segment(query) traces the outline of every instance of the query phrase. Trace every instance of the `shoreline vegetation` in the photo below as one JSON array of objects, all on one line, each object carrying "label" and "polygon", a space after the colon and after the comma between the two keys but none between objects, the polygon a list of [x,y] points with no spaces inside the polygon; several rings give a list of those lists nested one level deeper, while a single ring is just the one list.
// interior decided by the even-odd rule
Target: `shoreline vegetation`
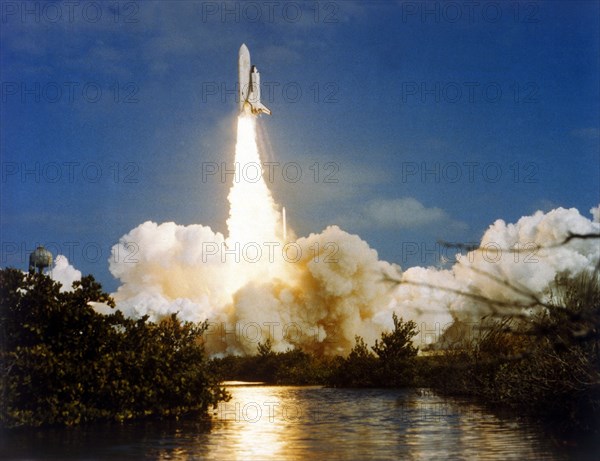
[{"label": "shoreline vegetation", "polygon": [[75,283],[72,291],[60,291],[61,285],[43,274],[27,274],[11,268],[0,270],[0,426],[6,428],[54,425],[70,426],[98,421],[124,421],[143,418],[179,417],[191,414],[206,414],[210,407],[230,398],[223,386],[224,381],[244,381],[286,385],[320,385],[336,387],[378,387],[429,388],[442,395],[468,397],[499,408],[512,408],[524,415],[555,422],[563,429],[588,433],[600,433],[600,284],[597,273],[583,273],[571,278],[557,277],[547,302],[528,315],[494,313],[481,320],[476,339],[468,334],[469,326],[458,322],[442,336],[440,342],[419,353],[412,340],[418,333],[416,324],[393,315],[394,330],[385,332],[370,346],[358,335],[348,356],[318,356],[297,348],[274,353],[270,340],[258,344],[256,355],[207,359],[202,339],[207,323],[196,324],[180,321],[174,314],[158,323],[125,318],[119,311],[107,316],[94,312],[89,302],[115,303],[90,275]]}]

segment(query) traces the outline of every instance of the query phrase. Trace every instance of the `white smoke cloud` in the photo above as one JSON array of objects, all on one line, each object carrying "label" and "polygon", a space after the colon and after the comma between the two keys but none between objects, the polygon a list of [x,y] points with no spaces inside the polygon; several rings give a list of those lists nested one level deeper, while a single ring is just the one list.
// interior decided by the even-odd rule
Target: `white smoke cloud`
[{"label": "white smoke cloud", "polygon": [[67,257],[61,255],[57,255],[51,273],[51,278],[56,281],[62,283],[61,291],[71,291],[73,282],[81,280],[82,273],[73,267],[68,261]]},{"label": "white smoke cloud", "polygon": [[575,129],[571,131],[572,135],[581,139],[588,140],[596,140],[600,138],[600,129],[596,127],[589,127],[585,128]]},{"label": "white smoke cloud", "polygon": [[[457,255],[457,261],[449,272],[432,269],[414,268],[405,271],[402,280],[415,285],[416,294],[409,291],[399,294],[404,304],[410,304],[413,309],[422,309],[426,306],[436,306],[462,318],[474,320],[491,312],[493,307],[500,309],[509,307],[493,306],[474,297],[479,296],[517,307],[532,303],[533,297],[543,300],[557,275],[574,275],[584,271],[593,271],[600,258],[600,247],[596,239],[572,239],[565,243],[570,234],[599,234],[600,224],[582,216],[577,209],[558,208],[545,214],[540,211],[531,216],[522,217],[516,224],[508,224],[498,219],[485,233],[477,250]],[[423,284],[447,288],[442,290],[418,289]],[[470,293],[475,296],[462,296],[455,291]]]},{"label": "white smoke cloud", "polygon": [[[560,208],[545,214],[541,212],[522,218],[513,225],[498,219],[485,233],[479,250],[457,255],[457,263],[449,270],[415,267],[402,271],[398,266],[378,259],[377,252],[358,236],[350,234],[335,226],[289,243],[285,254],[282,245],[274,246],[272,265],[279,268],[270,276],[249,277],[245,274],[261,264],[245,261],[242,254],[206,254],[203,249],[225,248],[223,236],[203,226],[179,226],[173,223],[158,224],[146,222],[123,237],[117,247],[120,254],[128,254],[126,249],[133,241],[137,243],[136,263],[122,259],[111,261],[110,270],[124,282],[115,295],[118,308],[133,317],[148,315],[155,321],[174,312],[184,320],[201,321],[208,319],[211,325],[207,334],[208,348],[213,352],[254,353],[258,342],[271,337],[276,351],[299,345],[306,349],[326,353],[344,353],[349,351],[357,334],[371,344],[383,330],[391,328],[391,316],[393,311],[406,320],[415,320],[422,333],[414,339],[419,345],[444,332],[454,319],[475,320],[490,310],[489,305],[458,293],[467,292],[501,301],[518,303],[529,300],[507,286],[511,284],[542,297],[558,273],[572,274],[593,269],[600,256],[597,241],[575,239],[560,245],[570,233],[600,233],[600,225],[580,215],[576,209]],[[396,285],[385,278],[404,282]]]},{"label": "white smoke cloud", "polygon": [[199,225],[183,226],[171,222],[158,225],[149,221],[142,224],[121,238],[119,243],[113,247],[109,268],[113,275],[121,280],[122,284],[114,295],[120,309],[127,314],[136,317],[148,315],[155,320],[171,313],[179,313],[181,317],[191,321],[203,321],[212,314],[212,306],[221,306],[230,301],[230,294],[227,288],[228,278],[226,267],[205,256],[205,248],[220,247],[224,244],[223,234],[213,232],[209,227]]},{"label": "white smoke cloud", "polygon": [[595,222],[600,222],[600,204],[598,207],[594,207],[590,209],[590,213],[592,214],[594,223]]},{"label": "white smoke cloud", "polygon": [[[385,283],[384,277],[399,277],[400,267],[378,260],[377,252],[357,236],[349,234],[335,226],[330,226],[321,233],[298,239],[296,243],[298,257],[287,263],[285,278],[277,278],[267,281],[249,283],[236,294],[234,306],[234,317],[236,322],[242,323],[255,320],[280,322],[282,329],[282,335],[280,348],[293,344],[327,353],[347,352],[354,342],[354,336],[359,333],[369,340],[374,340],[383,327],[374,318],[376,314],[386,309],[391,300],[392,294],[389,285]],[[283,327],[297,324],[287,339],[283,337]]]},{"label": "white smoke cloud", "polygon": [[[223,237],[202,226],[179,226],[173,223],[158,224],[146,222],[121,238],[120,243],[113,248],[113,254],[129,254],[133,241],[137,250],[135,257],[111,258],[110,270],[124,282],[114,295],[118,308],[134,318],[148,315],[154,321],[176,312],[184,320],[201,321],[208,319],[212,324],[209,333],[209,347],[214,351],[255,352],[257,343],[271,336],[277,351],[298,344],[305,348],[327,352],[345,352],[354,343],[354,335],[360,332],[366,338],[374,340],[387,320],[374,321],[374,316],[387,308],[393,297],[391,287],[384,282],[384,275],[395,278],[400,277],[400,267],[378,260],[377,252],[357,236],[349,234],[335,226],[288,244],[274,246],[273,259],[265,263],[280,268],[274,276],[247,279],[246,272],[261,266],[244,259],[241,249],[239,255],[233,254],[207,254],[206,249],[223,251]],[[241,285],[235,274],[240,274]]]},{"label": "white smoke cloud", "polygon": [[[570,233],[599,233],[600,224],[581,216],[577,210],[559,208],[546,213],[538,212],[510,225],[499,219],[482,236],[481,249],[457,256],[457,261],[450,270],[416,267],[402,272],[399,266],[380,260],[376,251],[357,235],[350,234],[336,226],[329,226],[320,233],[298,238],[288,229],[288,241],[283,240],[281,215],[264,180],[249,180],[237,172],[228,198],[230,207],[227,237],[202,225],[183,226],[172,223],[145,222],[122,237],[112,251],[109,270],[122,282],[114,297],[118,308],[131,317],[147,315],[154,322],[175,312],[183,320],[210,322],[205,337],[208,350],[213,353],[255,353],[258,342],[271,338],[275,351],[298,345],[306,350],[324,353],[347,353],[354,343],[354,335],[360,335],[371,345],[384,329],[392,328],[392,312],[417,323],[422,333],[414,340],[417,344],[434,341],[455,318],[476,319],[491,307],[464,292],[516,304],[527,298],[508,286],[516,285],[539,296],[544,295],[557,274],[591,270],[600,258],[600,249],[596,241],[581,239],[562,244]],[[441,209],[427,209],[419,202],[408,199],[395,203],[393,217],[383,216],[390,211],[389,203],[372,207],[371,214],[387,224],[403,222],[413,227],[450,219]],[[255,118],[239,117],[235,160],[242,173],[244,165],[261,164],[255,136]]]},{"label": "white smoke cloud", "polygon": [[455,220],[445,211],[437,207],[427,207],[413,197],[405,197],[394,199],[374,199],[361,206],[352,216],[341,219],[353,227],[363,228],[367,226],[371,227],[405,229],[413,229],[437,226],[447,226],[457,229],[463,229],[467,227],[465,223]]},{"label": "white smoke cloud", "polygon": [[411,197],[389,200],[376,200],[368,203],[365,208],[367,215],[377,224],[383,227],[414,228],[429,227],[436,224],[451,223],[453,221],[446,212],[437,207],[427,208],[422,203]]}]

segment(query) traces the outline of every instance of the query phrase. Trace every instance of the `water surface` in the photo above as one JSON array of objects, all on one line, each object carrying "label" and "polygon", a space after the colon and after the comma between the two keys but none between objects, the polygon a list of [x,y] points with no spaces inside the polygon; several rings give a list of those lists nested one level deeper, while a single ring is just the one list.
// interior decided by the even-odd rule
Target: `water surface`
[{"label": "water surface", "polygon": [[512,415],[500,417],[472,402],[443,398],[425,390],[357,389],[336,389],[316,387],[272,386],[230,386],[231,401],[219,405],[208,419],[188,419],[180,421],[150,421],[116,425],[95,425],[79,428],[57,428],[2,432],[0,451],[4,459],[80,459],[85,460],[108,459],[147,459],[174,460],[203,459],[228,460],[339,460],[344,459],[367,460],[403,459],[410,460],[541,460],[596,459],[590,448],[586,451],[557,443],[535,424]]}]

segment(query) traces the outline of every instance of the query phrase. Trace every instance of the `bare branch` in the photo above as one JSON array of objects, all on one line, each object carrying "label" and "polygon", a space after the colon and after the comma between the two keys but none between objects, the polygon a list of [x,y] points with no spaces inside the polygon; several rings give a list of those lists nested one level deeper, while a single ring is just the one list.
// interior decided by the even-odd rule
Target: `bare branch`
[{"label": "bare branch", "polygon": [[[573,233],[569,233],[562,241],[549,245],[544,245],[534,244],[534,246],[530,248],[503,248],[495,249],[493,250],[509,253],[516,253],[529,252],[533,250],[552,249],[560,247],[566,244],[572,240],[579,239],[585,240],[592,239],[600,239],[600,233],[581,234]],[[479,245],[466,244],[460,243],[454,243],[441,240],[437,240],[439,244],[448,248],[451,248],[468,251],[489,251],[491,249],[483,248]]]}]

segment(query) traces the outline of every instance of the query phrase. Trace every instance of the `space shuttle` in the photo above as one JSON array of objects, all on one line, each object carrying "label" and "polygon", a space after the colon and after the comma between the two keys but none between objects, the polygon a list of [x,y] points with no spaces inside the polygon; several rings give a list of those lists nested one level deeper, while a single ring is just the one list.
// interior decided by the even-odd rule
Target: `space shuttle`
[{"label": "space shuttle", "polygon": [[238,93],[239,109],[240,113],[244,113],[256,115],[263,113],[271,115],[271,111],[260,102],[260,75],[256,67],[251,64],[249,51],[246,45],[242,44],[239,50],[238,72],[239,76],[238,80],[239,86]]}]

